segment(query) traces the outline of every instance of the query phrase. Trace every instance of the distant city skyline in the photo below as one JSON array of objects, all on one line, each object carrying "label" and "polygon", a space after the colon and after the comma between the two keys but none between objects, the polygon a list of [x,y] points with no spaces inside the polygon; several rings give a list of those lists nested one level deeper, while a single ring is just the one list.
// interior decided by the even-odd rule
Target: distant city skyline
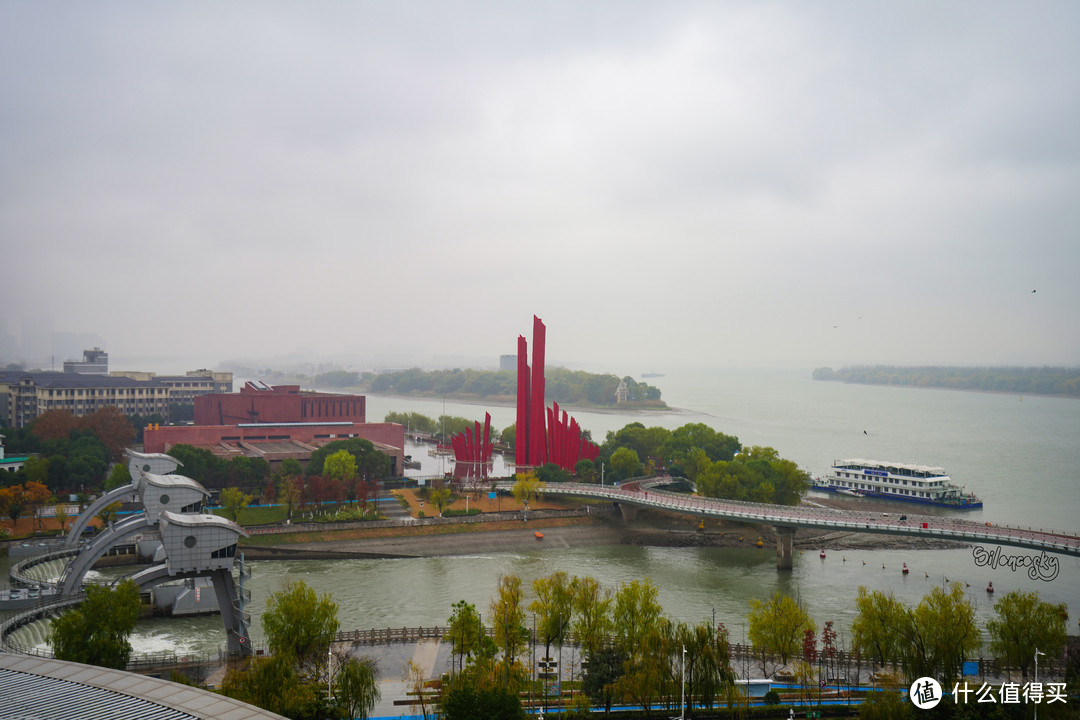
[{"label": "distant city skyline", "polygon": [[6,272],[0,287],[0,354],[37,363],[99,345],[124,366],[193,358],[197,365],[380,357],[423,366],[437,357],[499,361],[538,314],[548,326],[551,363],[643,371],[682,366],[809,368],[857,365],[1080,365],[1080,208],[1080,98],[1075,77],[1080,4],[1054,0],[1032,7],[1004,2],[883,4],[678,0],[669,3],[561,2],[494,7],[476,2],[154,4],[109,0],[91,5],[0,3],[0,239]]}]

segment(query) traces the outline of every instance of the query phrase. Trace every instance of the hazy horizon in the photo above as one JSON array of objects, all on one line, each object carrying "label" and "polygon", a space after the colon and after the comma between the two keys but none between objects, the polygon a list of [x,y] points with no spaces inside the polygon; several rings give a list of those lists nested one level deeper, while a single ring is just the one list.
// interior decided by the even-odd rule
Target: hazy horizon
[{"label": "hazy horizon", "polygon": [[0,233],[7,272],[0,286],[0,360],[61,363],[96,345],[108,350],[113,369],[176,371],[241,363],[383,361],[382,367],[495,366],[539,316],[546,323],[548,363],[631,375],[680,367],[838,368],[855,365],[1080,366],[1080,204],[1079,6],[1071,2],[866,5],[853,3],[733,2],[491,4],[482,2],[146,4],[128,0],[89,4],[0,3]]}]

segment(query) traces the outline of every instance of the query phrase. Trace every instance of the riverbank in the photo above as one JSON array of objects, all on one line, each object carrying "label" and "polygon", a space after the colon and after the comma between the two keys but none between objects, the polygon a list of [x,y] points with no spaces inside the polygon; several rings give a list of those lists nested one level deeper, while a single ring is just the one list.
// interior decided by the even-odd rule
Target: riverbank
[{"label": "riverbank", "polygon": [[[298,559],[428,557],[514,552],[540,551],[622,545],[654,547],[694,547],[757,548],[759,540],[763,549],[775,548],[776,538],[771,527],[712,520],[701,527],[700,521],[688,517],[643,510],[633,523],[626,524],[617,515],[585,514],[576,517],[473,523],[368,529],[361,528],[284,536],[260,536],[258,545],[241,544],[249,559],[291,558]],[[799,528],[793,544],[802,551],[808,548],[832,550],[865,549],[949,549],[965,546],[958,543],[933,539]]]},{"label": "riverbank", "polygon": [[[517,402],[515,396],[441,395],[387,393],[368,392],[356,387],[355,391],[364,395],[385,398],[436,401],[447,400],[466,405],[506,407],[515,407]],[[687,413],[691,411],[669,406],[659,400],[660,405],[653,402],[645,403],[629,403],[621,405],[584,405],[573,403],[559,404],[560,410],[596,413],[601,414],[624,414],[628,412],[659,413],[667,414]]]}]

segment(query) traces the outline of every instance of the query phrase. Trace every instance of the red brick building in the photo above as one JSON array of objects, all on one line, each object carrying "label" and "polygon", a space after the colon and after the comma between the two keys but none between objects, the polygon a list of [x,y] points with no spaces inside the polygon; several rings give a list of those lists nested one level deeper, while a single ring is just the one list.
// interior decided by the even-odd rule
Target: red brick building
[{"label": "red brick building", "polygon": [[358,437],[367,439],[391,458],[393,473],[400,476],[404,468],[404,426],[394,423],[365,423],[365,398],[361,396],[302,392],[298,386],[269,386],[256,380],[246,384],[239,393],[209,395],[195,398],[194,426],[147,427],[144,432],[144,452],[166,452],[175,444],[187,444],[206,449],[225,459],[240,455],[266,459],[273,467],[288,457],[306,462],[317,448],[332,441]]},{"label": "red brick building", "polygon": [[365,396],[332,394],[301,391],[299,386],[269,386],[259,381],[248,381],[238,393],[206,395],[194,399],[194,425],[234,425],[244,423],[316,422],[324,421],[366,423]]}]

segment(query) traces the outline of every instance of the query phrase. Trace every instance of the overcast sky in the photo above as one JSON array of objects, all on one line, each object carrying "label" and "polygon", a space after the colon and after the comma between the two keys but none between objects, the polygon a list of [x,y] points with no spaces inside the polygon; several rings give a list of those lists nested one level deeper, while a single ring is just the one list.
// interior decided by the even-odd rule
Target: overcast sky
[{"label": "overcast sky", "polygon": [[50,317],[54,330],[100,334],[114,362],[166,356],[210,368],[228,359],[365,357],[392,359],[477,358],[494,366],[539,315],[548,327],[548,360],[630,374],[682,365],[818,367],[858,364],[1080,364],[1080,9],[1075,2],[306,2],[18,2],[0,1],[0,332],[19,342],[25,323]]}]

